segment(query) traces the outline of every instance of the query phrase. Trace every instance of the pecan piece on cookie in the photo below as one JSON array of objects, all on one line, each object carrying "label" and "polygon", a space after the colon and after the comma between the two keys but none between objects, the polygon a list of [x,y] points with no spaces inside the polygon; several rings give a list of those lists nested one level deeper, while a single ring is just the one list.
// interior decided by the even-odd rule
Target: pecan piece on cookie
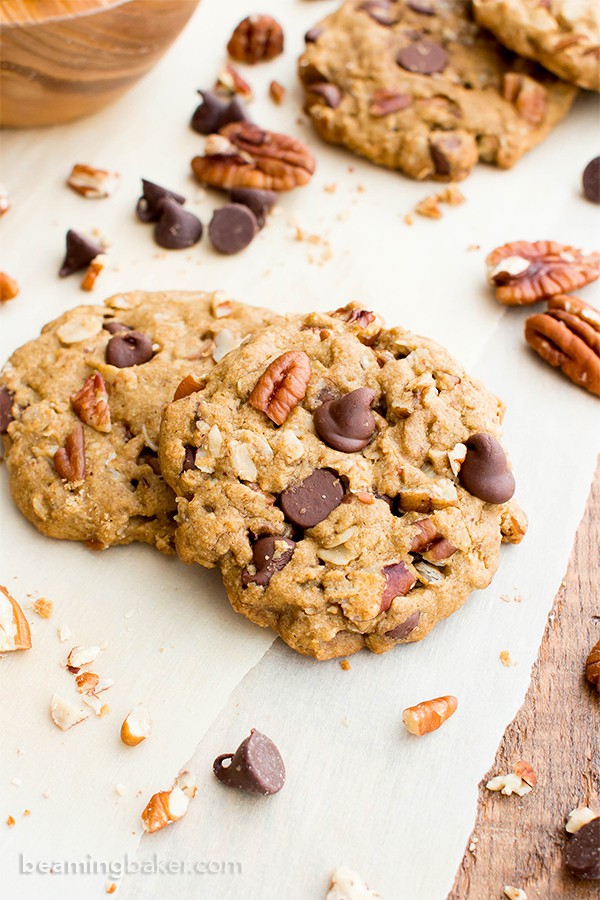
[{"label": "pecan piece on cookie", "polygon": [[546,312],[529,317],[525,324],[525,337],[528,344],[546,361],[563,372],[571,380],[596,396],[600,396],[600,313],[579,298],[559,296],[550,301]]},{"label": "pecan piece on cookie", "polygon": [[502,96],[513,105],[521,117],[534,126],[540,126],[546,115],[548,93],[543,86],[532,78],[517,72],[506,72],[503,77],[502,90]]},{"label": "pecan piece on cookie", "polygon": [[262,374],[250,395],[247,402],[256,409],[263,412],[277,425],[283,424],[290,413],[304,397],[311,374],[311,368],[309,359],[305,351],[298,350],[285,353],[275,359]]},{"label": "pecan piece on cookie", "polygon": [[251,15],[241,21],[235,29],[227,45],[227,51],[232,58],[242,63],[253,64],[271,60],[282,53],[284,46],[284,35],[282,27],[271,15]]},{"label": "pecan piece on cookie", "polygon": [[575,290],[597,279],[600,275],[600,253],[584,254],[581,250],[553,241],[539,241],[532,243],[525,241],[515,241],[491,251],[486,260],[489,281],[496,287],[496,298],[505,305],[528,305],[543,299]]},{"label": "pecan piece on cookie", "polygon": [[209,138],[204,156],[196,156],[192,161],[193,172],[200,182],[219,188],[229,190],[239,187],[286,191],[305,184],[310,180],[315,168],[314,158],[306,146],[296,139],[289,136],[264,130],[249,122],[233,122],[223,128],[213,141]]},{"label": "pecan piece on cookie", "polygon": [[83,480],[85,476],[85,463],[84,440],[83,427],[78,423],[67,437],[65,442],[65,446],[56,451],[54,455],[54,462],[55,468],[59,476],[69,483],[75,483]]},{"label": "pecan piece on cookie", "polygon": [[81,421],[102,433],[107,433],[111,431],[111,419],[105,382],[99,373],[95,372],[87,378],[80,390],[71,397],[71,406]]}]

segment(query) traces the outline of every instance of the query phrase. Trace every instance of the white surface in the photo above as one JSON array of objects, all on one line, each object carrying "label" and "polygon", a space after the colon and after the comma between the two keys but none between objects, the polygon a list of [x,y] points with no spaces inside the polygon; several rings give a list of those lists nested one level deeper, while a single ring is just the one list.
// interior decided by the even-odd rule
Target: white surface
[{"label": "white surface", "polygon": [[[184,821],[141,842],[141,857],[241,862],[242,875],[126,877],[117,896],[141,898],[168,896],[255,900],[316,900],[325,894],[329,872],[343,862],[354,868],[389,900],[442,900],[450,887],[474,818],[477,783],[490,763],[504,728],[522,702],[548,610],[563,574],[575,530],[582,513],[600,441],[598,403],[542,364],[522,344],[522,312],[500,308],[485,284],[483,258],[487,250],[510,239],[552,238],[579,246],[598,242],[598,210],[578,197],[580,172],[598,149],[593,97],[584,97],[547,142],[508,173],[481,167],[461,187],[468,201],[438,222],[418,219],[408,228],[402,217],[436,186],[414,183],[320,143],[299,118],[300,93],[293,74],[304,31],[335,3],[263,2],[286,26],[286,55],[247,72],[257,97],[251,113],[262,125],[305,137],[317,154],[318,170],[310,185],[282,199],[267,228],[241,256],[224,260],[205,243],[182,253],[160,252],[133,213],[142,176],[183,192],[205,223],[221,198],[196,186],[189,177],[189,161],[203,143],[186,125],[196,103],[195,88],[211,86],[233,25],[256,7],[246,0],[204,1],[183,36],[149,77],[112,108],[83,122],[52,130],[3,134],[3,173],[14,207],[0,224],[1,266],[21,282],[21,296],[0,311],[0,359],[35,334],[46,321],[71,306],[134,288],[224,288],[240,299],[281,309],[331,308],[355,298],[414,329],[441,340],[509,403],[505,435],[517,477],[519,499],[531,517],[530,533],[522,547],[506,549],[496,581],[423,642],[377,657],[364,653],[351,658],[352,670],[299,658],[278,642],[253,670],[272,638],[231,613],[216,575],[185,567],[144,547],[114,549],[100,555],[42,538],[11,508],[5,477],[0,477],[2,520],[0,578],[26,606],[28,592],[54,600],[55,616],[46,622],[29,613],[35,649],[0,660],[0,891],[3,899],[101,897],[106,876],[18,876],[19,852],[33,860],[115,860],[134,855],[139,839],[139,813],[152,791],[166,788],[189,757],[201,789]],[[228,792],[211,777],[212,758],[235,747],[253,725],[275,739],[287,761],[288,781],[280,796],[254,799]],[[61,734],[48,719],[48,701],[53,690],[72,698],[71,677],[59,668],[72,644],[107,642],[94,668],[116,682],[106,696],[112,712]],[[57,279],[66,228],[100,231],[111,243],[110,262],[92,296],[80,292],[77,278]],[[405,706],[444,692],[459,696],[459,711],[443,730],[420,741],[403,732],[400,713]],[[75,161],[115,168],[123,175],[120,190],[111,200],[84,201],[63,186]],[[117,738],[122,717],[141,700],[155,719],[152,737],[137,749],[122,748]],[[320,245],[296,241],[294,222],[331,242],[331,259]],[[276,108],[265,95],[273,77],[289,87],[285,104]],[[66,622],[74,640],[60,644],[55,629]],[[518,665],[504,669],[497,656],[507,648]],[[599,305],[600,293],[596,284],[581,294]],[[3,822],[10,813],[18,820],[11,830]],[[521,603],[500,600],[518,593]]]}]

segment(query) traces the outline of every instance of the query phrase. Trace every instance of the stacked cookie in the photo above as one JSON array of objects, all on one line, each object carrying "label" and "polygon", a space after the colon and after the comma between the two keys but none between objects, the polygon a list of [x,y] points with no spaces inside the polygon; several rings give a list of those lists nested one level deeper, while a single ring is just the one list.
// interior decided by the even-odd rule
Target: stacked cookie
[{"label": "stacked cookie", "polygon": [[414,178],[456,181],[466,177],[478,160],[509,169],[526,151],[539,144],[568,111],[579,86],[600,90],[600,8],[590,0],[571,5],[561,0],[438,0],[347,0],[338,11],[328,16],[306,34],[306,48],[299,61],[299,73],[305,89],[305,106],[318,133],[327,141],[343,145],[381,165],[400,170]]},{"label": "stacked cookie", "polygon": [[0,376],[0,417],[12,494],[21,511],[43,534],[87,542],[96,548],[142,540],[168,552],[175,546],[182,560],[220,569],[232,606],[257,624],[275,629],[292,648],[321,660],[367,648],[380,653],[399,643],[418,640],[464,603],[473,589],[488,586],[497,568],[501,541],[519,542],[527,522],[513,500],[514,480],[499,440],[503,406],[436,344],[397,328],[387,329],[373,313],[352,305],[332,313],[282,317],[233,302],[221,294],[132,294],[113,296],[103,307],[78,307],[46,327],[39,338],[16,351]]}]

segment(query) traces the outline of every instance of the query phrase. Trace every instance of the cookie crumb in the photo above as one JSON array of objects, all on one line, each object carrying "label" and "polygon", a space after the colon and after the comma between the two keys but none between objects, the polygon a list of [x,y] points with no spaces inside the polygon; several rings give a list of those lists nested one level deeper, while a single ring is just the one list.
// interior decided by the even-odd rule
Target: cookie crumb
[{"label": "cookie crumb", "polygon": [[29,809],[25,809],[23,812],[23,816],[26,817],[30,816],[31,815],[31,811]]},{"label": "cookie crumb", "polygon": [[323,189],[326,192],[331,194],[335,193],[335,192],[337,188],[337,184],[335,183],[330,183],[332,184],[325,185]]},{"label": "cookie crumb", "polygon": [[511,667],[514,663],[508,650],[502,650],[499,655],[500,660],[505,667]]},{"label": "cookie crumb", "polygon": [[45,598],[40,596],[33,604],[32,608],[37,615],[44,619],[48,619],[52,616],[53,610],[53,603]]},{"label": "cookie crumb", "polygon": [[4,272],[0,272],[0,302],[7,302],[18,296],[20,289],[16,280]]},{"label": "cookie crumb", "polygon": [[280,105],[284,101],[286,93],[286,88],[281,84],[273,79],[269,86],[269,94],[274,103]]},{"label": "cookie crumb", "polygon": [[438,204],[444,204],[452,206],[457,206],[465,202],[465,197],[455,184],[449,184],[440,191],[433,195],[426,197],[415,206],[414,212],[424,217],[435,219],[441,218],[443,214]]},{"label": "cookie crumb", "polygon": [[405,224],[411,226],[413,223],[413,218],[411,214],[407,214],[404,216],[404,220]]},{"label": "cookie crumb", "polygon": [[423,217],[434,219],[440,219],[443,215],[438,204],[436,195],[431,195],[420,201],[414,208],[415,213]]},{"label": "cookie crumb", "polygon": [[504,892],[505,896],[509,898],[509,900],[527,900],[527,895],[525,891],[521,889],[508,885],[504,885]]},{"label": "cookie crumb", "polygon": [[9,815],[6,820],[6,823],[8,827],[14,827],[16,823],[16,821],[12,815]]},{"label": "cookie crumb", "polygon": [[339,664],[342,670],[347,671],[351,669],[351,665],[349,661],[347,659],[343,659],[341,660],[340,660]]}]

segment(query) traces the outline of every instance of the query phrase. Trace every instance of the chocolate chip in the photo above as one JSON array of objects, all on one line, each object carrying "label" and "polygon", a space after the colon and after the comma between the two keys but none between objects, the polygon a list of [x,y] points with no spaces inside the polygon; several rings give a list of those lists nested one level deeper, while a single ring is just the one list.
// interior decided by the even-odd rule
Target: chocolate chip
[{"label": "chocolate chip", "polygon": [[157,452],[148,447],[144,447],[140,453],[138,459],[139,464],[147,464],[156,475],[161,476],[161,471]]},{"label": "chocolate chip", "polygon": [[581,879],[600,879],[600,816],[583,826],[569,839],[566,850],[566,866],[575,876]]},{"label": "chocolate chip", "polygon": [[309,85],[309,91],[312,93],[322,98],[327,106],[333,109],[337,108],[337,107],[341,101],[342,93],[338,86],[327,82],[320,82]]},{"label": "chocolate chip", "polygon": [[584,196],[593,203],[600,204],[600,157],[596,157],[589,162],[584,171],[582,180]]},{"label": "chocolate chip", "polygon": [[419,2],[419,0],[407,0],[406,4],[408,8],[417,13],[422,15],[431,16],[435,15],[435,8],[431,5],[425,2]]},{"label": "chocolate chip", "polygon": [[249,121],[245,107],[238,97],[234,97],[230,100],[225,100],[213,92],[201,90],[197,92],[202,96],[202,102],[196,109],[190,122],[192,129],[203,135],[207,135],[216,133],[227,124],[239,121]]},{"label": "chocolate chip", "polygon": [[367,445],[375,430],[376,424],[370,406],[375,396],[374,391],[368,388],[360,388],[335,400],[331,400],[322,404],[315,412],[313,418],[316,431],[323,442],[333,449],[348,453],[359,451]]},{"label": "chocolate chip", "polygon": [[397,56],[397,63],[405,69],[411,72],[428,75],[441,72],[445,69],[448,63],[448,56],[446,50],[438,44],[427,39],[423,38],[401,49]]},{"label": "chocolate chip", "polygon": [[359,10],[367,12],[374,21],[383,26],[392,26],[398,19],[398,17],[392,8],[390,0],[368,0],[358,7]]},{"label": "chocolate chip", "polygon": [[[279,750],[269,738],[253,728],[250,734],[240,745],[234,754],[224,754],[216,758],[213,764],[213,772],[221,783],[244,791],[266,795],[274,794],[280,791],[285,782],[285,766]],[[229,766],[222,765],[226,760],[230,760]]]},{"label": "chocolate chip", "polygon": [[385,636],[391,639],[398,640],[402,640],[406,638],[415,630],[419,623],[422,614],[418,611],[409,616],[406,620],[396,626],[385,633]]},{"label": "chocolate chip", "polygon": [[322,33],[324,29],[320,27],[316,26],[307,31],[304,36],[305,43],[309,44],[312,43],[316,43],[319,37]]},{"label": "chocolate chip", "polygon": [[115,320],[111,320],[103,323],[103,329],[107,331],[112,334],[117,333],[121,331],[128,331],[133,330],[128,326]]},{"label": "chocolate chip", "polygon": [[183,209],[177,201],[167,198],[161,201],[160,206],[161,210],[159,219],[154,228],[154,241],[163,248],[177,250],[187,248],[197,243],[202,238],[203,226],[199,219],[191,213]]},{"label": "chocolate chip", "polygon": [[262,190],[250,188],[237,188],[231,191],[230,196],[232,203],[247,206],[253,213],[257,222],[258,228],[262,229],[265,224],[267,215],[276,203],[278,196],[276,192],[267,190]]},{"label": "chocolate chip", "polygon": [[209,226],[209,237],[214,247],[218,252],[229,255],[239,252],[249,245],[258,231],[257,219],[251,209],[239,203],[232,203],[215,210]]},{"label": "chocolate chip", "polygon": [[261,586],[266,586],[275,572],[282,570],[290,560],[294,552],[296,546],[295,542],[287,538],[279,536],[265,536],[258,539],[254,544],[252,549],[254,566],[256,570],[255,574],[250,574],[245,568],[242,574],[242,585],[255,584]]},{"label": "chocolate chip", "polygon": [[110,339],[106,347],[105,358],[107,363],[119,368],[124,368],[145,363],[151,359],[153,355],[152,343],[149,337],[141,332],[133,331],[128,331],[117,334]]},{"label": "chocolate chip", "polygon": [[162,201],[169,199],[181,205],[185,203],[186,198],[175,192],[162,187],[146,180],[142,178],[143,193],[138,202],[136,210],[139,219],[145,223],[157,221],[160,217],[162,209]]},{"label": "chocolate chip", "polygon": [[393,600],[399,596],[405,596],[411,589],[416,582],[416,578],[403,561],[385,566],[382,570],[386,583],[381,599],[380,608],[379,612],[383,612],[389,609]]},{"label": "chocolate chip", "polygon": [[473,495],[487,502],[499,504],[507,501],[513,496],[515,488],[514,477],[509,467],[503,448],[495,438],[485,433],[475,433],[463,442],[467,447],[467,453],[459,473],[459,481],[466,490]]},{"label": "chocolate chip", "polygon": [[344,492],[343,484],[336,473],[329,469],[317,469],[302,482],[283,491],[280,497],[281,506],[286,517],[291,523],[301,528],[310,528],[322,521],[341,503]]},{"label": "chocolate chip", "polygon": [[83,269],[87,268],[91,261],[97,256],[104,253],[104,249],[78,233],[71,229],[67,232],[66,239],[66,252],[65,257],[59,272],[59,277],[65,277]]},{"label": "chocolate chip", "polygon": [[8,426],[14,418],[12,414],[13,394],[3,385],[0,389],[0,434],[3,434],[7,432]]},{"label": "chocolate chip", "polygon": [[185,445],[185,455],[181,470],[183,472],[195,468],[195,462],[197,449],[191,445]]},{"label": "chocolate chip", "polygon": [[444,176],[448,176],[452,174],[453,151],[457,150],[461,145],[459,138],[452,135],[446,135],[442,134],[436,136],[430,140],[430,152],[434,165],[436,174]]}]

